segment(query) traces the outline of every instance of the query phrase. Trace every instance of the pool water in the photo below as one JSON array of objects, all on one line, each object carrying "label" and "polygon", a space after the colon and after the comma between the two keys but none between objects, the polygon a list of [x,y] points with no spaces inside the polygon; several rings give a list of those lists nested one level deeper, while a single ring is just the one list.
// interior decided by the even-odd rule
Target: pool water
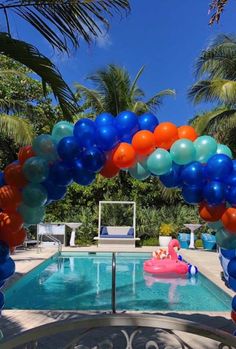
[{"label": "pool water", "polygon": [[[12,309],[75,310],[111,310],[112,258],[112,253],[63,253],[60,257],[56,256],[46,261],[23,277],[5,292],[5,309]],[[118,253],[116,257],[117,266],[116,271],[116,310],[136,310],[143,311],[147,310],[178,311],[231,311],[231,297],[224,292],[200,273],[195,277],[160,278],[143,272],[143,262],[151,257],[149,253]]]}]

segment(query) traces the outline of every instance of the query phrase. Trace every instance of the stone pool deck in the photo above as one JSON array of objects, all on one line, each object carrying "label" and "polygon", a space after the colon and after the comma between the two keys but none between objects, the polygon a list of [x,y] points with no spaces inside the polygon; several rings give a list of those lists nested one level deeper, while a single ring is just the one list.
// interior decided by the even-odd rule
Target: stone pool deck
[{"label": "stone pool deck", "polygon": [[[2,337],[6,338],[24,331],[44,324],[67,319],[74,319],[88,314],[88,312],[74,311],[61,311],[21,310],[3,310],[0,320],[0,326]],[[234,293],[225,286],[220,275],[221,269],[217,253],[205,251],[200,250],[181,250],[180,253],[188,262],[197,266],[201,272],[222,289],[230,295],[234,297]],[[228,312],[200,312],[196,313],[190,312],[155,312],[159,315],[166,315],[197,322],[203,325],[206,325],[232,333],[235,328],[230,319],[230,308]],[[53,255],[57,252],[57,248],[45,248],[38,254],[36,249],[23,250],[19,250],[12,256],[16,263],[16,274],[9,282],[7,286],[8,287],[19,278]],[[63,251],[74,252],[80,251],[99,252],[107,252],[111,251],[118,252],[152,252],[156,247],[144,247],[135,249],[115,247],[107,249],[93,246],[80,248],[78,247],[73,248],[67,247],[63,248]],[[192,335],[178,333],[181,339],[185,341],[189,348],[204,348],[208,349],[218,348],[214,341],[197,338]],[[52,346],[48,345],[45,348],[59,348],[59,346]]]}]

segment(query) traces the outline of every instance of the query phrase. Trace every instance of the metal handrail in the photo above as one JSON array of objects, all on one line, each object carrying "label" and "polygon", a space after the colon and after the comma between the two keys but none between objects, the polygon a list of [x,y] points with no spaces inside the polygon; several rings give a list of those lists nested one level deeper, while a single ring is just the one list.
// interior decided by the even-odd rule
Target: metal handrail
[{"label": "metal handrail", "polygon": [[[236,344],[236,338],[233,336],[221,330],[220,330],[194,322],[177,318],[158,315],[136,314],[113,314],[107,315],[97,315],[89,316],[77,319],[72,319],[46,324],[41,326],[16,335],[4,341],[1,341],[0,349],[12,349],[31,343],[36,343],[41,339],[51,336],[72,331],[84,329],[90,330],[95,329],[109,327],[140,327],[157,328],[167,330],[178,331],[196,335],[214,340],[223,344],[219,347],[224,348],[226,344],[230,348],[235,348]],[[85,334],[78,334],[77,340]],[[67,344],[64,348],[68,348]]]},{"label": "metal handrail", "polygon": [[[41,236],[45,236],[49,238],[50,239],[52,240],[50,241],[56,242],[58,246],[58,253],[60,256],[62,249],[62,244],[60,240],[51,235],[45,234]],[[42,240],[41,241],[42,243]]]},{"label": "metal handrail", "polygon": [[112,254],[112,313],[115,314],[116,312],[116,254],[114,251]]}]

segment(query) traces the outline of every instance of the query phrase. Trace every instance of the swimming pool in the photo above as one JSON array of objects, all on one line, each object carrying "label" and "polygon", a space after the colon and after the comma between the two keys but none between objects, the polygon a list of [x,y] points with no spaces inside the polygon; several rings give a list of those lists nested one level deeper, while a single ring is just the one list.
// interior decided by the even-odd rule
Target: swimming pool
[{"label": "swimming pool", "polygon": [[[47,260],[19,280],[5,292],[5,309],[30,309],[53,310],[111,310],[112,253],[75,253],[64,253],[59,257],[55,256]],[[157,310],[168,311],[231,311],[231,297],[224,292],[205,277],[199,273],[197,277],[187,278],[161,279],[143,272],[143,262],[151,257],[149,253],[117,253],[116,258],[117,265],[116,272],[116,306],[117,310],[153,311]]]}]

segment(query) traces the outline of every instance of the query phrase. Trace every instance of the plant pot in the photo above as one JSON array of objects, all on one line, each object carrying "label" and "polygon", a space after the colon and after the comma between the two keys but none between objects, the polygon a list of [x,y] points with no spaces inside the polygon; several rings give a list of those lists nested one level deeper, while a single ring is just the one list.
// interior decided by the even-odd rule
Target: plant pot
[{"label": "plant pot", "polygon": [[168,247],[169,242],[173,239],[172,238],[171,236],[159,236],[159,243],[160,247]]}]

